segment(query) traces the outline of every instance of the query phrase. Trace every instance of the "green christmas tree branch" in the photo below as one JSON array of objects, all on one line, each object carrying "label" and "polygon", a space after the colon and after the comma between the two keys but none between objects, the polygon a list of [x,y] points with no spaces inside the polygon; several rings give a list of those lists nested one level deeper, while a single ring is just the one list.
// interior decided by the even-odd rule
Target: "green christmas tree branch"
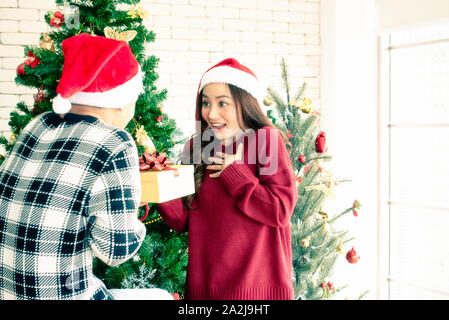
[{"label": "green christmas tree branch", "polygon": [[325,283],[333,274],[335,264],[340,255],[342,247],[354,239],[348,236],[348,231],[333,230],[335,222],[354,209],[354,205],[344,210],[335,216],[321,211],[322,206],[328,195],[332,193],[333,184],[349,181],[344,179],[336,179],[323,167],[323,163],[330,161],[333,157],[325,152],[317,151],[316,144],[316,139],[321,130],[318,123],[318,114],[310,113],[309,100],[304,98],[306,87],[305,83],[301,84],[293,100],[291,97],[287,66],[283,58],[281,64],[281,75],[287,103],[283,99],[274,89],[268,87],[267,91],[275,107],[268,115],[278,129],[288,133],[290,142],[292,145],[290,158],[297,181],[298,200],[294,208],[291,220],[292,257],[293,267],[295,296],[299,299],[329,299],[346,286],[334,288],[331,282]]}]

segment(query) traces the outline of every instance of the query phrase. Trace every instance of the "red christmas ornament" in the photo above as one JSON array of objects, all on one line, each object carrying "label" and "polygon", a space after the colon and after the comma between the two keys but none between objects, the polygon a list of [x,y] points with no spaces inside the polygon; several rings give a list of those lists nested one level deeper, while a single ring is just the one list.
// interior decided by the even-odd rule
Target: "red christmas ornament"
[{"label": "red christmas ornament", "polygon": [[322,130],[316,138],[315,143],[315,149],[317,153],[321,153],[325,152],[326,140],[326,136],[324,132]]},{"label": "red christmas ornament", "polygon": [[347,261],[352,264],[354,264],[358,262],[360,258],[360,256],[357,256],[357,252],[353,249],[355,248],[353,246],[352,249],[347,252],[346,257]]},{"label": "red christmas ornament", "polygon": [[321,288],[324,289],[327,287],[326,283],[322,282],[320,285]]},{"label": "red christmas ornament", "polygon": [[35,68],[39,63],[40,65],[40,59],[34,55],[35,54],[31,51],[30,52],[29,50],[27,55],[30,57],[25,61],[25,64],[31,67],[31,68]]},{"label": "red christmas ornament", "polygon": [[287,135],[290,140],[293,136],[290,132],[289,128],[288,130],[287,128]]},{"label": "red christmas ornament", "polygon": [[303,182],[302,181],[302,178],[297,176],[296,175],[295,180],[299,183]]},{"label": "red christmas ornament", "polygon": [[155,119],[158,123],[162,121],[164,118],[162,114],[161,116],[160,116]]},{"label": "red christmas ornament", "polygon": [[51,18],[50,21],[50,25],[58,28],[65,22],[64,20],[64,16],[60,11],[56,11],[54,14],[54,18]]},{"label": "red christmas ornament", "polygon": [[357,200],[356,199],[353,203],[353,214],[356,218],[358,216],[358,212],[357,210],[361,208],[361,203]]},{"label": "red christmas ornament", "polygon": [[332,282],[328,282],[327,285],[330,291],[331,290],[335,290],[335,289]]},{"label": "red christmas ornament", "polygon": [[298,157],[298,161],[301,163],[305,163],[306,159],[307,158],[303,155],[301,155]]},{"label": "red christmas ornament", "polygon": [[23,63],[19,64],[19,65],[16,70],[17,75],[21,75],[20,76],[26,75],[26,73],[24,67],[25,69],[25,65],[26,64]]},{"label": "red christmas ornament", "polygon": [[33,95],[35,103],[39,103],[45,100],[47,96],[46,95],[43,89],[43,85],[42,84],[40,90],[39,88],[37,94]]},{"label": "red christmas ornament", "polygon": [[175,292],[177,293],[169,293],[173,296],[174,300],[180,300],[180,296],[179,293]]},{"label": "red christmas ornament", "polygon": [[326,137],[325,133],[321,131],[317,137],[316,136],[315,145],[315,149],[317,153],[322,153],[326,151],[325,146],[326,148]]}]

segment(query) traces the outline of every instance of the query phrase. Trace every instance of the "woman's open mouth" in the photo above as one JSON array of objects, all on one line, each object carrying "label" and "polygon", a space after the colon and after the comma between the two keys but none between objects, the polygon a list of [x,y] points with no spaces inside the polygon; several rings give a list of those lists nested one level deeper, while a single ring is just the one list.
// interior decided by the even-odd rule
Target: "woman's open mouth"
[{"label": "woman's open mouth", "polygon": [[224,123],[211,123],[211,128],[216,130],[220,130],[226,127],[226,124]]}]

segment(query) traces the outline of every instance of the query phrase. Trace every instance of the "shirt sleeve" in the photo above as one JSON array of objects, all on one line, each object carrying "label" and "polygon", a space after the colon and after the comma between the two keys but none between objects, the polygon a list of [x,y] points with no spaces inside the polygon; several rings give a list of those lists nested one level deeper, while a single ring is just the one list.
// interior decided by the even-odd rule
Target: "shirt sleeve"
[{"label": "shirt sleeve", "polygon": [[[257,147],[259,167],[259,176],[256,176],[248,166],[244,163],[234,162],[221,172],[220,178],[228,192],[234,197],[241,212],[250,218],[263,224],[274,227],[283,227],[289,224],[292,214],[298,198],[296,185],[290,160],[282,138],[277,130],[271,129],[260,129],[263,134],[257,136]],[[246,151],[246,158],[248,155],[248,148]]]},{"label": "shirt sleeve", "polygon": [[88,209],[90,227],[89,232],[89,243],[97,257],[110,266],[116,266],[130,259],[138,250],[144,239],[146,232],[145,226],[138,219],[138,206],[141,196],[141,185],[138,164],[138,156],[136,146],[127,142],[126,147],[115,153],[107,162],[94,183],[90,193]]}]

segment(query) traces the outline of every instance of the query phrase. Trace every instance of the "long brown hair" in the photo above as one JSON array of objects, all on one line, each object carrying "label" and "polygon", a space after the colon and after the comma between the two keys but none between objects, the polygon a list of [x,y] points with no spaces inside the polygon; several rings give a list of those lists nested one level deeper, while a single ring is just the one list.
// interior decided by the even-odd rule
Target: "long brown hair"
[{"label": "long brown hair", "polygon": [[[250,94],[246,91],[228,83],[232,98],[235,104],[238,117],[237,119],[242,130],[244,127],[257,130],[267,126],[272,128],[276,128],[266,115],[263,112],[257,100]],[[183,161],[184,164],[192,164],[194,159],[201,159],[199,163],[194,163],[194,172],[195,194],[184,197],[183,200],[185,206],[190,209],[192,208],[192,202],[196,195],[199,191],[205,176],[207,164],[202,161],[202,152],[205,146],[211,142],[200,139],[201,143],[198,151],[193,148],[193,141],[190,147],[187,161]],[[201,117],[203,89],[199,93],[196,103],[196,112],[201,122],[201,128],[200,133],[202,136],[208,127],[207,121]],[[279,131],[286,146],[287,150],[291,150],[291,144],[285,133],[281,131]]]}]

